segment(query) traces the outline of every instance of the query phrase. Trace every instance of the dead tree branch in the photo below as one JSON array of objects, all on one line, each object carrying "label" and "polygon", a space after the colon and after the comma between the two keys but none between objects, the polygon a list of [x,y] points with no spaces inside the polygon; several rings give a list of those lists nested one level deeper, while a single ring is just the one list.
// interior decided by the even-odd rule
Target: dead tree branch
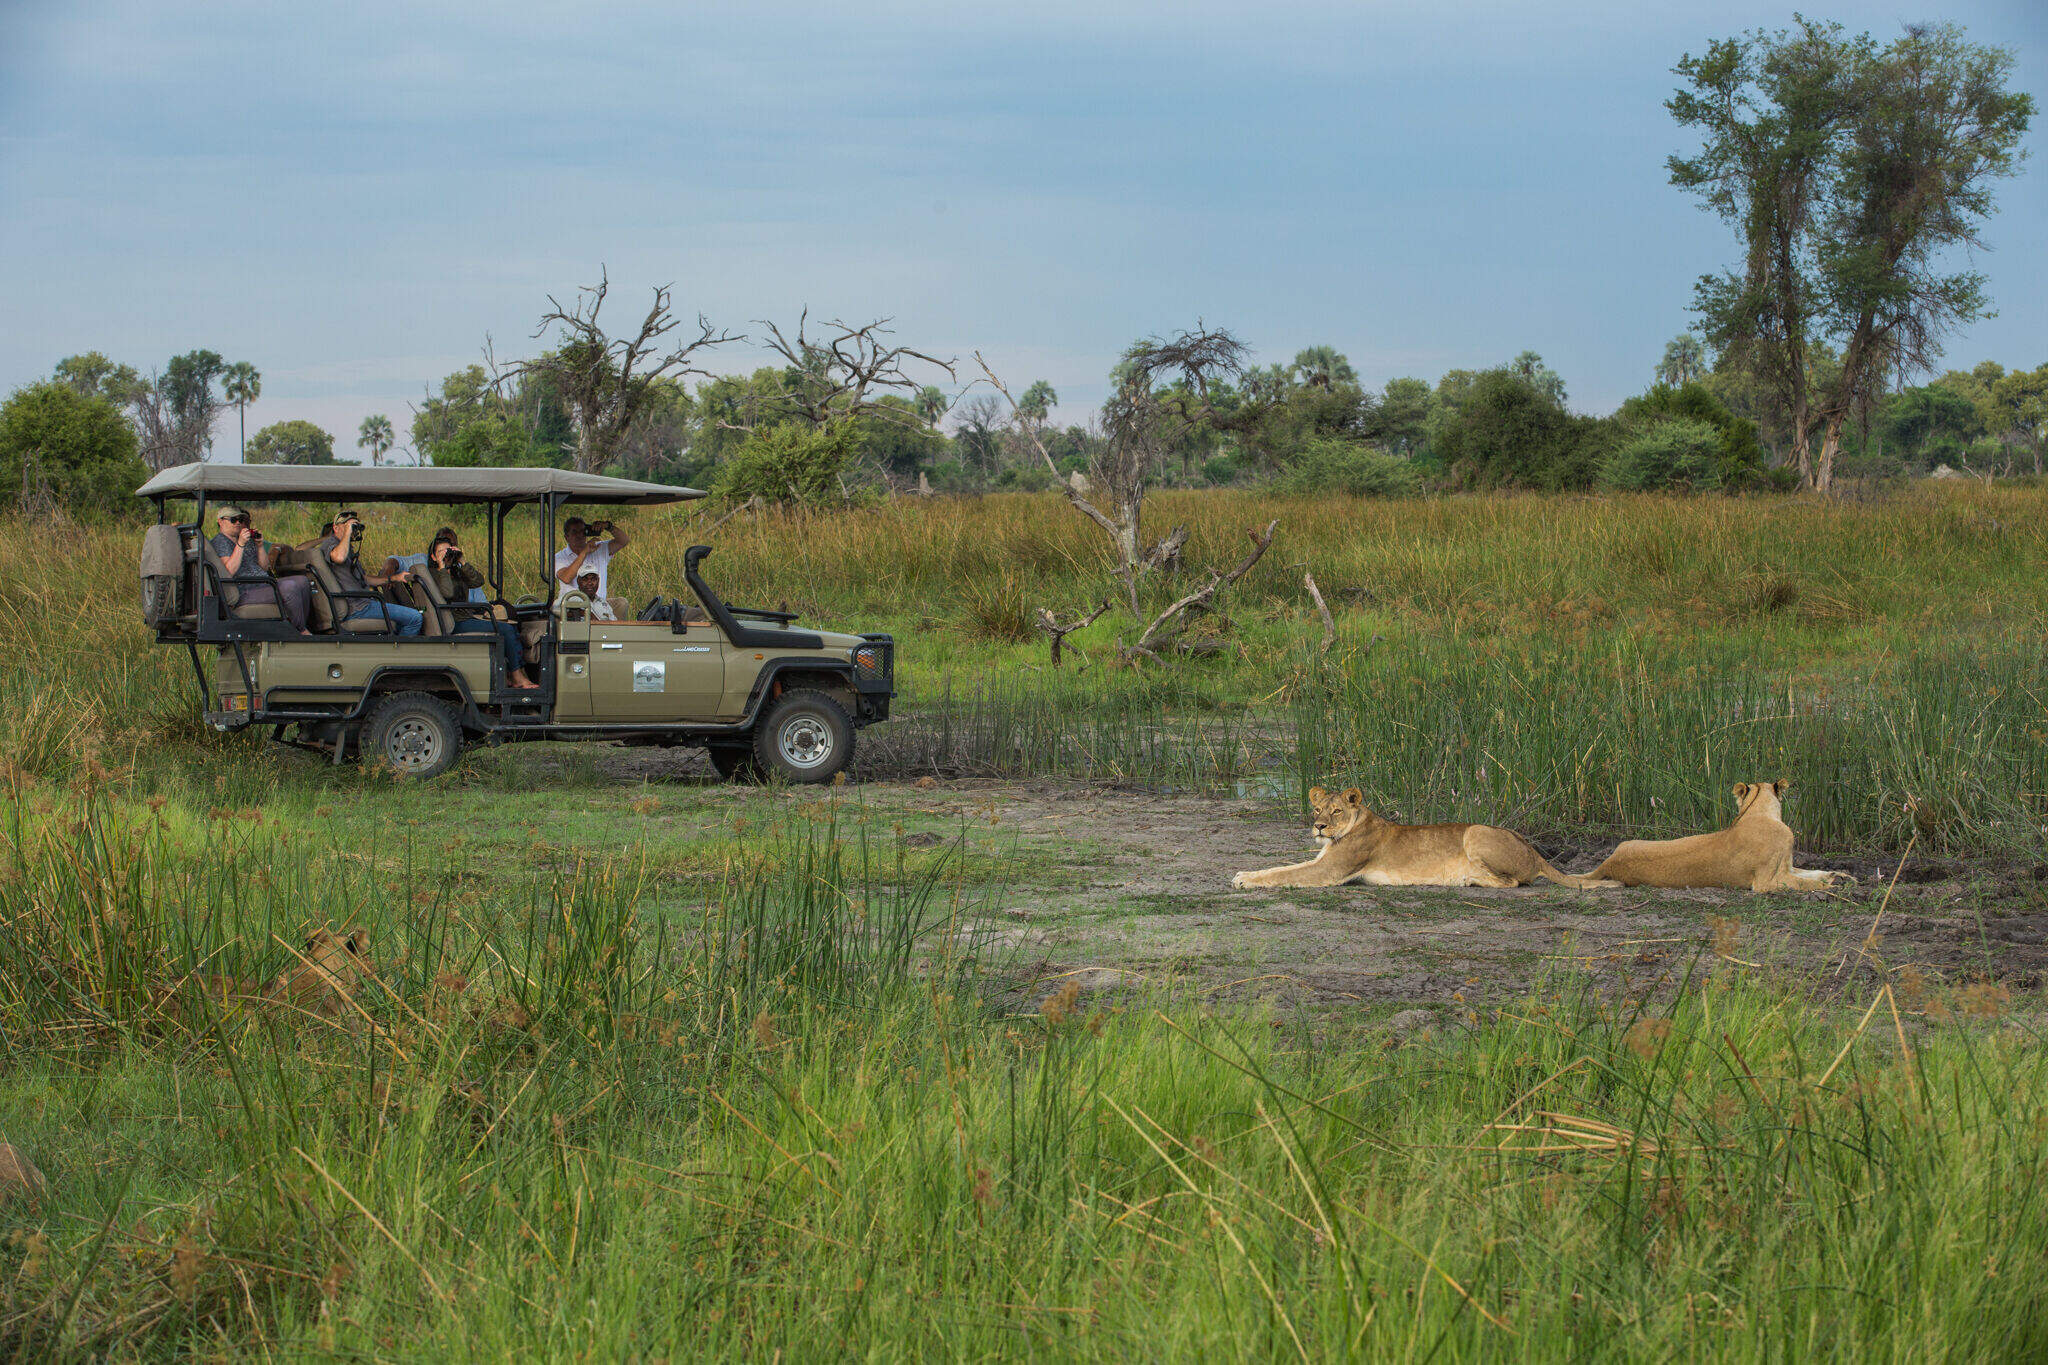
[{"label": "dead tree branch", "polygon": [[1158,661],[1157,648],[1166,642],[1167,636],[1179,633],[1175,623],[1190,610],[1210,607],[1217,593],[1240,579],[1259,561],[1270,546],[1279,525],[1276,518],[1263,531],[1247,530],[1253,545],[1243,559],[1226,573],[1211,569],[1208,583],[1178,599],[1154,617],[1134,644],[1128,647],[1120,647],[1123,659],[1134,662],[1139,655]]},{"label": "dead tree branch", "polygon": [[1110,602],[1106,597],[1094,612],[1084,617],[1078,616],[1066,623],[1061,623],[1051,610],[1039,607],[1037,624],[1040,630],[1050,637],[1050,664],[1056,668],[1061,665],[1064,637],[1092,624],[1112,608]]},{"label": "dead tree branch", "polygon": [[1333,645],[1337,637],[1337,632],[1333,617],[1314,579],[1312,571],[1307,571],[1304,577],[1304,584],[1320,616],[1324,635],[1319,649],[1326,651]]}]

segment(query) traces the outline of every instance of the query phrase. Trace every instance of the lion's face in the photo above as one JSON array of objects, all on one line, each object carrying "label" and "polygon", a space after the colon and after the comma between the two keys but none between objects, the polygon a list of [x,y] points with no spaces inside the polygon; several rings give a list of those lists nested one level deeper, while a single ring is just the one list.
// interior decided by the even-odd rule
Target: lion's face
[{"label": "lion's face", "polygon": [[1358,788],[1350,788],[1340,793],[1333,793],[1316,786],[1309,791],[1312,833],[1318,845],[1324,847],[1348,833],[1369,813],[1364,805],[1362,793]]},{"label": "lion's face", "polygon": [[359,928],[342,935],[323,928],[312,935],[305,945],[305,956],[312,968],[335,984],[345,987],[352,986],[370,971],[369,958],[370,932]]}]

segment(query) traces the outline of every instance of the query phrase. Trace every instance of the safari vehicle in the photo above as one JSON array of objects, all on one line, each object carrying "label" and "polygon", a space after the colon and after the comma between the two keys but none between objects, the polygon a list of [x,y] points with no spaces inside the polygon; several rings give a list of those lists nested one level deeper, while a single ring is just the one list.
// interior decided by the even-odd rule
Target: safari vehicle
[{"label": "safari vehicle", "polygon": [[[564,508],[647,506],[703,497],[698,490],[549,469],[373,469],[189,464],[161,472],[137,491],[156,506],[157,523],[146,531],[141,562],[143,614],[159,642],[188,650],[208,723],[223,732],[268,727],[272,739],[318,752],[334,761],[380,758],[399,774],[426,777],[447,770],[467,743],[584,740],[705,748],[722,777],[780,775],[797,783],[826,782],[849,767],[858,728],[886,719],[894,692],[892,637],[797,629],[794,614],[730,606],[701,577],[710,546],[691,546],[684,555],[684,584],[701,612],[678,594],[656,594],[633,620],[591,620],[582,593],[562,590],[552,574],[557,514]],[[209,543],[208,499],[246,504],[300,499],[330,506],[383,502],[484,507],[488,608],[442,602],[428,581],[349,593],[309,554],[312,635],[299,634],[273,602],[246,602]],[[536,511],[539,565],[550,596],[505,600],[508,523],[527,507]],[[464,609],[493,611],[522,630],[535,689],[511,687],[497,632],[452,633]],[[350,618],[351,598],[385,595],[423,611],[422,634],[403,638],[379,611]],[[190,502],[190,521],[172,517],[172,505]]]}]

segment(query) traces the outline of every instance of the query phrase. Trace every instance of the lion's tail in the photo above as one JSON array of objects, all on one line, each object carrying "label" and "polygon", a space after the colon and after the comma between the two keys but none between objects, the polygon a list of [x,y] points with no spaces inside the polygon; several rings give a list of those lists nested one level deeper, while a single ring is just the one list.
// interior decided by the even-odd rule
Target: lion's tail
[{"label": "lion's tail", "polygon": [[1592,874],[1570,874],[1559,872],[1538,854],[1537,859],[1539,876],[1555,884],[1576,889],[1609,889],[1621,887],[1624,883]]}]

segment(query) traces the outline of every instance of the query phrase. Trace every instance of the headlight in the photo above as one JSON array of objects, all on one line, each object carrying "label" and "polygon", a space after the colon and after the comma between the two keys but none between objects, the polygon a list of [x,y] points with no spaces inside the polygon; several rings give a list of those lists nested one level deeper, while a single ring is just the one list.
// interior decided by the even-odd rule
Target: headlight
[{"label": "headlight", "polygon": [[858,669],[870,672],[879,672],[882,667],[882,652],[878,646],[868,645],[857,648],[853,653],[853,661]]}]

